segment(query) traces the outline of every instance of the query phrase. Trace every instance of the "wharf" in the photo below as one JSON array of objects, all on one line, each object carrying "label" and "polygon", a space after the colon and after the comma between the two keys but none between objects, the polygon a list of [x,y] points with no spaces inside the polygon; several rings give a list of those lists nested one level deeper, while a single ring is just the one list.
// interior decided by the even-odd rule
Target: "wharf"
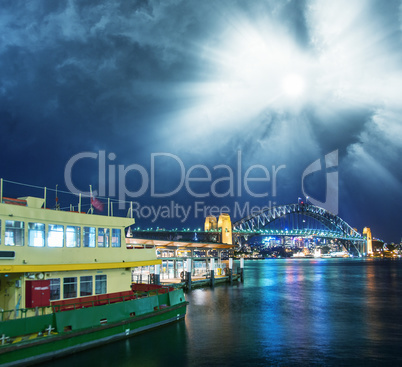
[{"label": "wharf", "polygon": [[[195,288],[208,287],[212,287],[211,278],[203,276],[205,277],[192,277],[191,282],[191,289]],[[176,288],[188,290],[187,282],[180,278],[173,278],[169,279],[161,280],[160,284],[165,285],[173,286]],[[215,284],[230,283],[230,277],[225,275],[218,275],[214,277],[213,283]],[[232,282],[241,280],[240,274],[232,274]]]}]

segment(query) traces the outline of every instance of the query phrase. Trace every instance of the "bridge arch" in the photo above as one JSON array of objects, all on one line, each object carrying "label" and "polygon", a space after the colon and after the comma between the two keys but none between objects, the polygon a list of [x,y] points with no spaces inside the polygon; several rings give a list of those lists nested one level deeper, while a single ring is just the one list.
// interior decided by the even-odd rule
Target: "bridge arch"
[{"label": "bridge arch", "polygon": [[290,214],[299,214],[311,217],[323,224],[331,232],[339,233],[339,236],[359,240],[363,240],[362,235],[353,228],[339,216],[335,215],[323,208],[310,204],[289,204],[270,207],[257,213],[244,218],[232,224],[234,233],[249,232],[257,232],[263,229],[264,227],[278,219],[286,216]]}]

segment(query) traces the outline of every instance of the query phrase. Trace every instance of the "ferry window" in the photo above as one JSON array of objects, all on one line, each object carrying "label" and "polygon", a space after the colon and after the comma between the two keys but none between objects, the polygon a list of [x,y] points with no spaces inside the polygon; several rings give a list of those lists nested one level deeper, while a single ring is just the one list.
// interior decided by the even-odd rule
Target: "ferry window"
[{"label": "ferry window", "polygon": [[44,247],[45,243],[45,224],[39,223],[28,223],[28,246],[39,247]]},{"label": "ferry window", "polygon": [[60,298],[60,278],[56,278],[54,279],[49,279],[50,281],[50,300],[59,300]]},{"label": "ferry window", "polygon": [[77,278],[75,277],[67,277],[63,279],[63,297],[64,299],[69,298],[76,298],[77,296]]},{"label": "ferry window", "polygon": [[83,240],[83,246],[86,247],[95,247],[96,230],[95,227],[84,227],[83,232],[84,239]]},{"label": "ferry window", "polygon": [[107,293],[107,279],[106,275],[96,275],[95,278],[95,294],[102,294]]},{"label": "ferry window", "polygon": [[14,246],[23,246],[24,244],[24,222],[20,221],[14,221],[6,220],[5,227],[5,245]]},{"label": "ferry window", "polygon": [[80,296],[89,296],[93,294],[93,277],[91,276],[81,276],[80,279]]},{"label": "ferry window", "polygon": [[66,247],[80,247],[81,243],[81,228],[78,226],[67,226],[66,229]]},{"label": "ferry window", "polygon": [[59,225],[49,224],[48,227],[48,246],[51,247],[63,247],[64,237],[64,227],[63,225]]},{"label": "ferry window", "polygon": [[110,229],[108,228],[99,228],[98,231],[98,247],[109,247],[109,243]]},{"label": "ferry window", "polygon": [[112,231],[112,247],[121,247],[121,231],[122,230],[113,228]]}]

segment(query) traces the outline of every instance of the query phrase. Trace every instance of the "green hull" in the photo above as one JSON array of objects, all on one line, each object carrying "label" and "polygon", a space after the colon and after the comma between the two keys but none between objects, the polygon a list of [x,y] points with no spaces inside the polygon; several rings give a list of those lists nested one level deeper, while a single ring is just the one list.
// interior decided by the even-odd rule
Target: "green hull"
[{"label": "green hull", "polygon": [[[6,366],[16,366],[39,362],[79,351],[131,336],[144,331],[183,319],[185,317],[187,303],[184,299],[183,290],[177,290],[169,293],[133,300],[84,309],[80,309],[55,313],[51,315],[46,315],[45,323],[49,321],[49,316],[53,318],[52,326],[57,332],[50,335],[6,345],[0,347],[0,364]],[[36,317],[9,321],[0,324],[0,332],[12,326],[13,321],[19,322],[35,318]],[[67,326],[72,331],[64,331]],[[6,327],[2,329],[2,324],[6,324]],[[99,325],[101,319],[103,324]]]}]

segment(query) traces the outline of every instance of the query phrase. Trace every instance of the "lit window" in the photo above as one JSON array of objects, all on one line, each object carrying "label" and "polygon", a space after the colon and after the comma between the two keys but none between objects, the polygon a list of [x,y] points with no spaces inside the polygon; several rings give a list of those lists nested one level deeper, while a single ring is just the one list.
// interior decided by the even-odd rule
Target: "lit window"
[{"label": "lit window", "polygon": [[98,231],[98,247],[109,247],[109,240],[110,232],[109,228],[99,228]]},{"label": "lit window", "polygon": [[63,279],[63,297],[64,299],[69,298],[76,298],[77,296],[77,278],[75,277],[68,277]]},{"label": "lit window", "polygon": [[24,244],[24,222],[20,221],[12,221],[6,220],[5,227],[5,245],[12,246],[23,246]]},{"label": "lit window", "polygon": [[54,279],[49,279],[50,281],[50,300],[59,300],[60,298],[60,278],[56,278]]},{"label": "lit window", "polygon": [[67,226],[66,229],[66,247],[80,247],[81,243],[81,234],[80,227],[78,226]]},{"label": "lit window", "polygon": [[84,235],[83,242],[83,246],[86,247],[95,247],[96,231],[95,227],[84,227],[83,232],[83,237]]},{"label": "lit window", "polygon": [[95,278],[95,294],[102,294],[107,293],[107,279],[106,275],[96,275]]},{"label": "lit window", "polygon": [[59,225],[49,224],[48,227],[48,246],[51,247],[63,247],[64,237],[64,227],[63,225]]},{"label": "lit window", "polygon": [[80,296],[89,296],[93,294],[93,277],[91,276],[81,276],[80,279]]},{"label": "lit window", "polygon": [[113,228],[112,231],[112,247],[121,247],[121,231],[122,230]]},{"label": "lit window", "polygon": [[44,247],[45,243],[45,224],[39,223],[28,223],[28,246],[37,247]]}]

